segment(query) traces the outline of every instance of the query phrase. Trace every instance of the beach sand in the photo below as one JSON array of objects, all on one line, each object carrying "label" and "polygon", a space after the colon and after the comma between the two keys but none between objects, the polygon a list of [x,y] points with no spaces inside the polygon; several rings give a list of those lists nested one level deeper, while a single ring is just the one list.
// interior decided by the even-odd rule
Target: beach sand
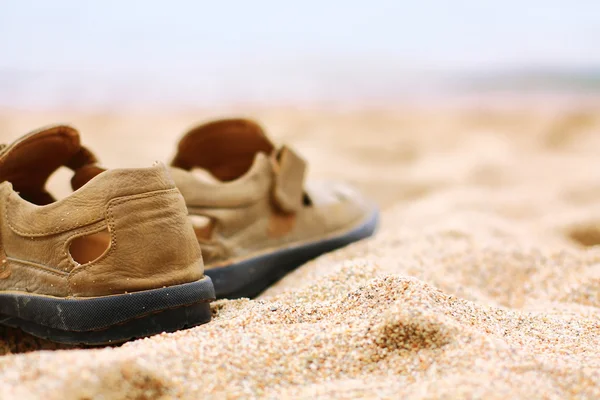
[{"label": "beach sand", "polygon": [[[10,329],[0,328],[0,398],[90,399],[245,398],[520,398],[600,398],[600,180],[600,107],[524,105],[516,107],[403,107],[374,110],[240,109],[241,114],[258,118],[277,141],[291,143],[309,162],[311,179],[342,179],[355,184],[382,206],[382,227],[375,237],[314,260],[286,277],[255,300],[220,301],[213,304],[214,321],[196,328],[135,341],[113,348],[56,350],[57,346]],[[6,142],[38,126],[59,121],[69,122],[81,130],[84,140],[109,167],[150,165],[155,160],[169,161],[178,136],[196,122],[225,115],[220,109],[178,112],[119,113],[0,112],[0,138]],[[51,182],[55,192],[65,193],[68,173],[62,170]]]}]

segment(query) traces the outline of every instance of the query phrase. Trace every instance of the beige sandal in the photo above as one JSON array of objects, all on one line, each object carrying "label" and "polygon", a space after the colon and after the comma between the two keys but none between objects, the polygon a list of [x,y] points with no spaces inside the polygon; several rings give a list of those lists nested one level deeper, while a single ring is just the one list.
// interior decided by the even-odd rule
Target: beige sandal
[{"label": "beige sandal", "polygon": [[[140,169],[120,169],[104,171],[95,165],[93,154],[81,146],[78,131],[66,126],[57,126],[32,132],[0,151],[0,324],[21,328],[32,335],[59,342],[75,344],[101,344],[118,342],[205,323],[211,319],[209,301],[215,298],[211,279],[204,275],[201,253],[181,195],[164,165]],[[72,183],[77,190],[64,199],[56,200],[44,189],[50,174],[62,166],[67,166],[75,171]]]},{"label": "beige sandal", "polygon": [[288,146],[276,148],[257,124],[249,120],[232,119],[208,123],[194,128],[180,140],[176,157],[172,163],[172,175],[184,198],[202,250],[207,274],[213,280],[218,298],[253,297],[294,268],[319,255],[372,235],[378,222],[378,209],[347,185],[336,183],[305,183],[306,162]]}]

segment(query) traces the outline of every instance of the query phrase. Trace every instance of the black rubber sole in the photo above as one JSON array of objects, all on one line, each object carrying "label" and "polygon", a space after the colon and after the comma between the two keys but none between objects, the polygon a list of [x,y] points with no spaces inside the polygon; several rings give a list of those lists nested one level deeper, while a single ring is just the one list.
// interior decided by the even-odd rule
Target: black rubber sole
[{"label": "black rubber sole", "polygon": [[292,246],[254,257],[242,260],[233,264],[221,267],[206,269],[204,273],[212,278],[217,298],[225,298],[232,299],[246,297],[251,298],[255,297],[288,273],[310,260],[318,256],[372,235],[376,229],[379,219],[379,213],[376,209],[365,221],[355,228],[338,236],[332,237],[318,241]]},{"label": "black rubber sole", "polygon": [[65,344],[100,345],[117,343],[165,332],[170,332],[202,324],[211,321],[210,301],[215,300],[215,291],[211,280],[208,276],[199,281],[156,289],[125,294],[91,298],[61,298],[14,292],[0,292],[0,324],[17,327],[28,333],[38,337]]}]

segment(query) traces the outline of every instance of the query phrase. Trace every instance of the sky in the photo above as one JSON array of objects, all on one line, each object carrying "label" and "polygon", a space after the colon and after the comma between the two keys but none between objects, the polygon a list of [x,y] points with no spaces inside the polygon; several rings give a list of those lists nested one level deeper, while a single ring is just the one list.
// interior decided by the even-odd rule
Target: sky
[{"label": "sky", "polygon": [[[600,67],[600,1],[594,0],[505,0],[501,1],[469,0],[438,1],[348,0],[286,2],[266,0],[242,1],[160,1],[106,0],[97,2],[72,0],[35,1],[0,0],[0,88],[19,92],[27,92],[32,80],[45,86],[76,85],[94,78],[121,85],[124,79],[139,85],[154,78],[160,86],[172,81],[184,90],[183,80],[190,82],[191,90],[205,88],[210,92],[228,85],[254,94],[256,87],[249,80],[279,90],[289,82],[298,82],[297,88],[321,86],[334,78],[341,86],[375,76],[374,91],[388,82],[398,85],[414,76],[423,77],[443,73],[493,71],[534,68],[576,69]],[[18,78],[29,81],[18,85]]]}]

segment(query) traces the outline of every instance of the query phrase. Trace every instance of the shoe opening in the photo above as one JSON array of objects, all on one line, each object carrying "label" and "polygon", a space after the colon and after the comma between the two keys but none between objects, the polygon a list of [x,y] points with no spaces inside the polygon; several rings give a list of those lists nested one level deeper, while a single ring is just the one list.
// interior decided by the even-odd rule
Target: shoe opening
[{"label": "shoe opening", "polygon": [[46,205],[54,202],[55,198],[47,189],[48,179],[64,167],[71,169],[75,174],[71,182],[72,190],[76,189],[104,170],[94,165],[97,161],[94,155],[87,149],[80,144],[79,133],[71,127],[62,125],[42,129],[32,132],[6,147],[0,154],[0,181],[7,181],[11,182],[15,191],[19,193],[20,197],[36,205]]}]

